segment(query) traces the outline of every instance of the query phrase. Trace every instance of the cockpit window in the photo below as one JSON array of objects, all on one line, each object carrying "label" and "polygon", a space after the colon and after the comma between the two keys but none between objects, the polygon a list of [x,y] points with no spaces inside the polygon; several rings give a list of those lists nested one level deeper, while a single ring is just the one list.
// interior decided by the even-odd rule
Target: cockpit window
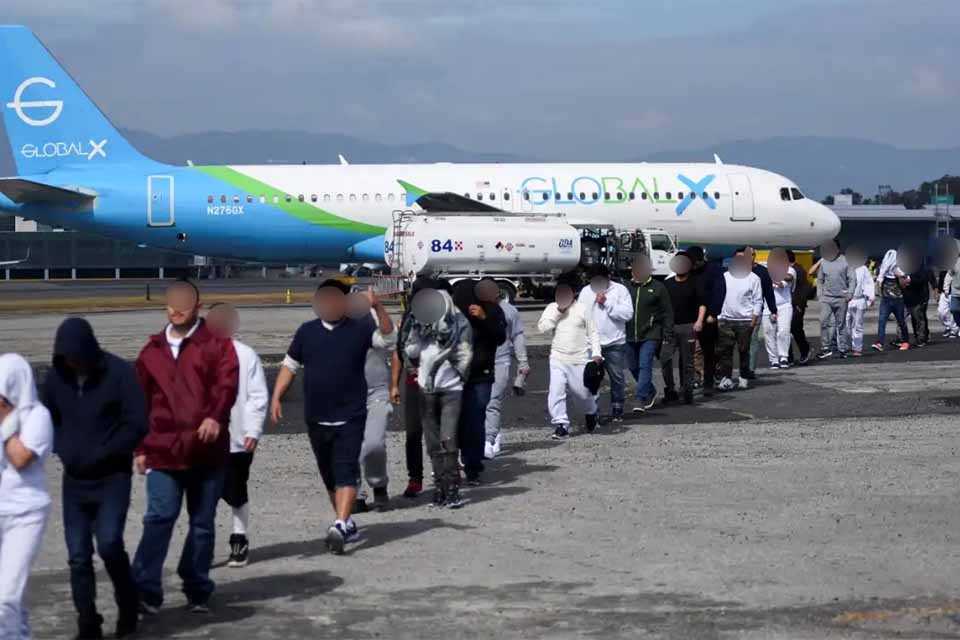
[{"label": "cockpit window", "polygon": [[780,189],[780,196],[783,201],[789,201],[791,200],[789,188],[784,187]]},{"label": "cockpit window", "polygon": [[799,200],[804,199],[805,196],[801,193],[799,189],[795,187],[794,186],[791,190],[793,200]]}]

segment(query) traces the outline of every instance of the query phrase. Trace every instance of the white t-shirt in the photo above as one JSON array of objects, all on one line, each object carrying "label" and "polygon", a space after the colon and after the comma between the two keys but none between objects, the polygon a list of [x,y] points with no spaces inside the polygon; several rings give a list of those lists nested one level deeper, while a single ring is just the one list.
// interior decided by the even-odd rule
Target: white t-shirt
[{"label": "white t-shirt", "polygon": [[[790,266],[788,273],[793,279],[789,281],[784,281],[784,287],[778,287],[776,282],[773,283],[773,288],[776,304],[779,307],[783,305],[792,305],[792,296],[796,283],[797,274],[794,268]],[[765,304],[764,309],[764,315],[770,315],[770,309]]]},{"label": "white t-shirt", "polygon": [[178,357],[181,345],[184,339],[191,337],[198,328],[200,324],[199,319],[196,322],[185,336],[181,338],[176,336],[172,333],[172,325],[168,324],[165,331],[166,339],[175,361]]},{"label": "white t-shirt", "polygon": [[54,435],[51,417],[47,409],[38,403],[29,409],[22,411],[20,417],[21,422],[18,436],[24,447],[33,452],[36,457],[27,467],[19,471],[6,459],[5,446],[2,455],[2,471],[0,471],[0,516],[15,516],[46,508],[50,503],[44,468],[45,461],[52,449]]}]

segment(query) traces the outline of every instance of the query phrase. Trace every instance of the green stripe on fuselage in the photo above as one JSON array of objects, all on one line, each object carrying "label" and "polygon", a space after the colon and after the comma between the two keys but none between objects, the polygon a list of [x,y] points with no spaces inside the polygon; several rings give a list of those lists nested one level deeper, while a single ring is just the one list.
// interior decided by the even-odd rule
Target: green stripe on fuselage
[{"label": "green stripe on fuselage", "polygon": [[[268,204],[308,223],[369,236],[382,235],[386,228],[344,218],[324,210],[308,202],[300,202],[295,194],[289,194],[225,166],[196,166],[194,169],[209,176],[222,181],[241,191],[254,197],[265,196]],[[286,199],[288,195],[293,196],[289,203]],[[273,202],[276,195],[278,202]]]}]

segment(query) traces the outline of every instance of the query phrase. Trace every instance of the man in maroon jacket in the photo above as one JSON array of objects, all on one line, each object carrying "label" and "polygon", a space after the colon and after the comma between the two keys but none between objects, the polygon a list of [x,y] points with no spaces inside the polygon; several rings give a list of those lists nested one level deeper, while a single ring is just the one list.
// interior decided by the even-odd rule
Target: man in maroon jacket
[{"label": "man in maroon jacket", "polygon": [[134,577],[140,591],[141,611],[146,614],[156,614],[163,601],[162,572],[174,526],[186,494],[189,527],[178,569],[190,609],[195,612],[206,612],[215,586],[209,577],[215,542],[215,516],[222,489],[226,459],[229,453],[229,416],[237,394],[239,365],[237,356],[230,340],[215,336],[198,316],[201,307],[199,291],[193,283],[185,280],[171,284],[166,293],[166,309],[169,322],[164,331],[152,336],[137,358],[136,369],[147,400],[149,431],[136,452],[135,465],[140,473],[146,473],[147,506],[142,537],[133,562]]}]

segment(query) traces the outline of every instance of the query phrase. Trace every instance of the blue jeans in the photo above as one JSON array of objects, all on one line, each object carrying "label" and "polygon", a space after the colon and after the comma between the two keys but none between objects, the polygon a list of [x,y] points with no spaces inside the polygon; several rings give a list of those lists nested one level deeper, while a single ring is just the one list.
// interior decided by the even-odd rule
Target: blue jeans
[{"label": "blue jeans", "polygon": [[486,408],[490,400],[492,389],[492,382],[468,382],[463,389],[458,431],[458,442],[467,479],[476,479],[484,469],[483,460],[486,439],[485,432]]},{"label": "blue jeans", "polygon": [[656,389],[652,383],[653,365],[659,341],[655,340],[648,340],[640,342],[632,342],[627,344],[629,353],[629,368],[637,383],[635,395],[636,399],[641,402],[648,402],[656,393]]},{"label": "blue jeans", "polygon": [[113,584],[115,600],[120,611],[135,616],[138,608],[137,588],[133,581],[129,557],[124,546],[124,532],[131,491],[131,474],[118,473],[99,480],[77,480],[64,476],[62,491],[62,505],[65,541],[67,550],[73,601],[78,614],[80,628],[100,627],[101,621],[96,608],[96,587],[93,563],[93,540],[96,539],[96,549]]},{"label": "blue jeans", "polygon": [[879,307],[878,336],[878,343],[885,346],[886,328],[887,322],[891,313],[895,316],[896,320],[904,341],[909,341],[909,335],[906,320],[906,310],[904,302],[902,298],[892,298],[882,297]]},{"label": "blue jeans", "polygon": [[950,299],[950,311],[954,319],[955,323],[960,324],[960,297],[956,297],[952,296]]},{"label": "blue jeans", "polygon": [[154,470],[147,474],[146,484],[148,503],[141,540],[134,559],[133,572],[141,597],[146,604],[159,607],[163,602],[162,573],[172,534],[185,494],[189,521],[189,527],[177,571],[183,582],[183,592],[191,603],[207,603],[216,586],[209,576],[215,541],[215,520],[217,505],[221,497],[225,471],[223,467],[214,469],[198,467],[182,471]]}]

